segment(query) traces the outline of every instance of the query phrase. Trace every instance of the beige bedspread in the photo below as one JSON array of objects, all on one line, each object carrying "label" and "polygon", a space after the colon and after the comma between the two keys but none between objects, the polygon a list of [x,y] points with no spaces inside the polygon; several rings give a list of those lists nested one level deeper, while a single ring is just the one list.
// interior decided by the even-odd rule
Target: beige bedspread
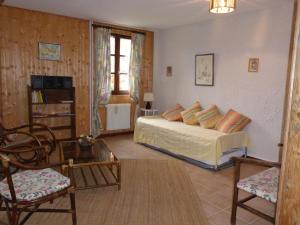
[{"label": "beige bedspread", "polygon": [[226,134],[215,130],[201,128],[200,126],[188,125],[181,122],[171,122],[158,116],[154,116],[152,117],[141,117],[137,120],[134,133],[134,141],[138,143],[142,143],[167,150],[173,153],[181,155],[200,161],[208,163],[212,165],[217,165],[218,160],[224,152],[232,149],[233,148],[249,147],[249,138],[246,132],[238,132],[230,134]]}]

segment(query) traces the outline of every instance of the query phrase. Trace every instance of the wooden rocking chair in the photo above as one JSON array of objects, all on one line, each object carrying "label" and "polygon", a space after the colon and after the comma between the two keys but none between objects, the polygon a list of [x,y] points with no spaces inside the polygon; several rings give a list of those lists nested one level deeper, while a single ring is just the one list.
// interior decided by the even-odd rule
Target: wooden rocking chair
[{"label": "wooden rocking chair", "polygon": [[[46,147],[47,155],[45,156],[50,156],[56,149],[57,145],[57,141],[55,136],[52,130],[47,126],[43,124],[39,123],[35,123],[31,125],[27,124],[23,125],[17,127],[9,128],[4,127],[0,121],[0,147],[8,149],[13,149],[26,146],[30,148],[31,147],[44,146]],[[27,132],[34,129],[38,131],[32,132]],[[40,134],[40,131],[43,131],[47,133]],[[24,163],[28,163],[25,160]]]}]

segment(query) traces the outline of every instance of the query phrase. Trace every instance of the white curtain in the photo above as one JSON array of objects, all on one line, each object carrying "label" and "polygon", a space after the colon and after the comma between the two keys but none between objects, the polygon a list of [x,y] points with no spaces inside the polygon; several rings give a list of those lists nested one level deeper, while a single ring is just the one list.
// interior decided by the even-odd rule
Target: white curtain
[{"label": "white curtain", "polygon": [[140,80],[140,76],[142,71],[143,57],[144,38],[144,34],[133,33],[132,37],[131,46],[131,52],[130,63],[129,76],[130,92],[130,96],[133,101],[137,104],[139,103],[139,98]]},{"label": "white curtain", "polygon": [[92,123],[93,121],[92,128],[92,133],[94,137],[98,136],[102,128],[101,121],[99,114],[99,106],[108,104],[109,99],[111,95],[111,83],[110,50],[110,42],[111,30],[104,28],[95,28],[95,66],[94,89],[93,114]]}]

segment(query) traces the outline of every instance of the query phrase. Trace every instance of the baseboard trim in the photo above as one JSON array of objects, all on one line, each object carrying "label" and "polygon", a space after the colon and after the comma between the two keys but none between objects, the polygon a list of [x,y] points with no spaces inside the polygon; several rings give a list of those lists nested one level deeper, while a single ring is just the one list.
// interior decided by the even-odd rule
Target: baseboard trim
[{"label": "baseboard trim", "polygon": [[121,132],[106,133],[101,134],[98,136],[97,137],[97,138],[101,138],[115,136],[128,134],[132,134],[135,132],[133,131],[119,131]]}]

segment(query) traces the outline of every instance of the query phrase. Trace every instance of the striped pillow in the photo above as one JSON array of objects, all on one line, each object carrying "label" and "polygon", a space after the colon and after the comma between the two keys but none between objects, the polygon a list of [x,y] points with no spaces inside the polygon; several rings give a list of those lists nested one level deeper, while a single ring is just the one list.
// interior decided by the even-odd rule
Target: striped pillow
[{"label": "striped pillow", "polygon": [[183,122],[189,125],[194,125],[198,124],[197,118],[195,117],[195,113],[200,112],[201,110],[201,106],[199,102],[198,101],[195,103],[189,108],[181,112],[181,115],[183,119]]},{"label": "striped pillow", "polygon": [[177,105],[173,108],[169,109],[162,114],[162,117],[170,121],[182,121],[182,119],[181,112],[185,110],[184,109],[180,104],[175,104]]},{"label": "striped pillow", "polygon": [[217,124],[215,129],[221,132],[226,133],[231,133],[241,131],[245,126],[251,122],[251,119],[231,109],[226,113],[226,114]]},{"label": "striped pillow", "polygon": [[197,119],[201,127],[206,128],[214,128],[218,122],[222,117],[222,116],[219,111],[216,105],[211,105],[206,109],[196,113],[195,116]]}]

